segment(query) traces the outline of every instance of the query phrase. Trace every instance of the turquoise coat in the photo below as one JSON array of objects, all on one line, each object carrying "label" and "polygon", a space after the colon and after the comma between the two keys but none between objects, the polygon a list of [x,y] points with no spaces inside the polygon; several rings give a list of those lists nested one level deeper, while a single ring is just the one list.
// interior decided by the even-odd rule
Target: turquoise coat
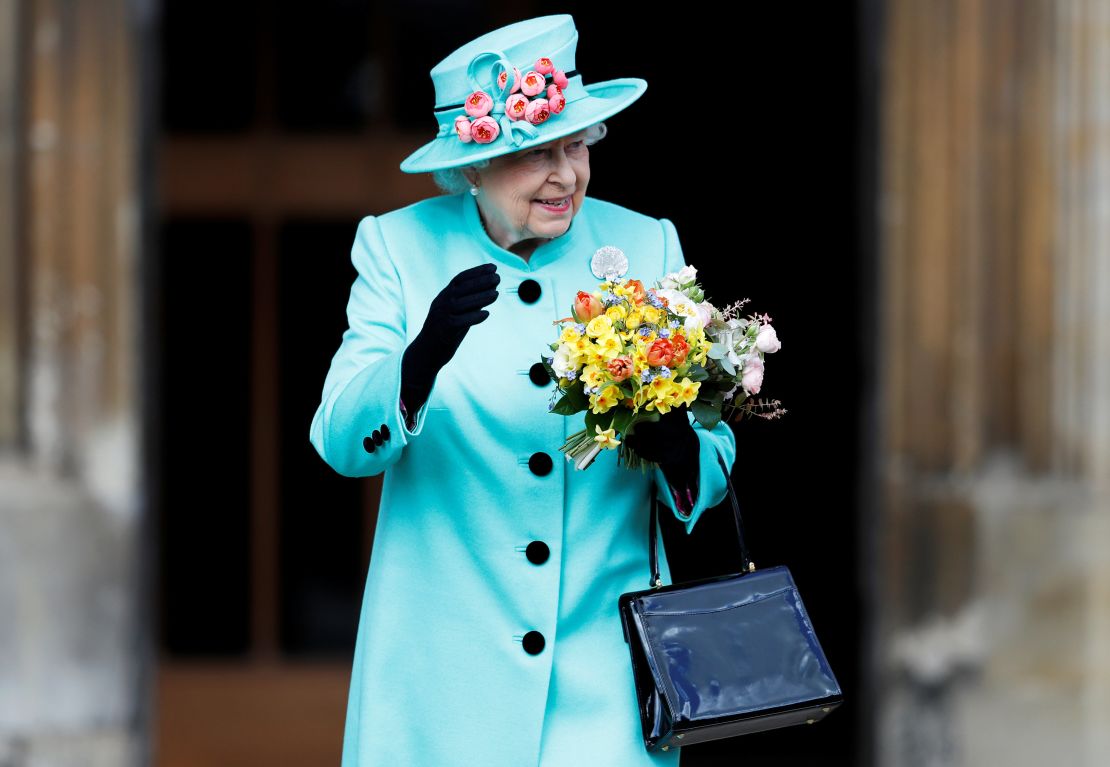
[{"label": "turquoise coat", "polygon": [[[674,224],[586,196],[567,233],[538,246],[528,261],[498,246],[482,228],[475,197],[465,193],[432,198],[359,222],[351,256],[357,273],[347,308],[349,324],[324,382],[321,402],[311,424],[310,440],[326,463],[345,477],[385,476],[353,660],[343,746],[342,767],[390,766],[427,767],[551,767],[679,765],[679,749],[650,755],[643,745],[630,662],[617,607],[619,594],[649,587],[647,529],[652,475],[665,505],[692,530],[704,510],[723,501],[728,488],[713,451],[719,450],[730,467],[735,457],[735,436],[725,422],[708,431],[690,417],[700,441],[700,495],[688,518],[677,512],[661,472],[618,468],[615,450],[604,450],[586,471],[575,470],[558,447],[584,424],[584,413],[571,418],[547,412],[554,383],[529,376],[557,335],[553,320],[567,316],[576,291],[597,289],[590,258],[603,245],[617,245],[629,258],[628,276],[650,283],[685,264]],[[441,370],[412,430],[403,423],[399,402],[402,351],[421,329],[433,298],[459,270],[495,261],[501,281],[485,322],[472,326],[452,360]],[[660,545],[661,576],[671,584],[670,568]]]}]

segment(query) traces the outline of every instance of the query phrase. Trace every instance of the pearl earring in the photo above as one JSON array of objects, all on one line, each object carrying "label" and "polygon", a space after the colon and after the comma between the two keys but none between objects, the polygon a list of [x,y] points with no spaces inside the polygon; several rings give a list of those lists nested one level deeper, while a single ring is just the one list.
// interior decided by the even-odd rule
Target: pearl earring
[{"label": "pearl earring", "polygon": [[469,190],[472,196],[477,196],[479,192],[479,188],[476,186],[472,185]]}]

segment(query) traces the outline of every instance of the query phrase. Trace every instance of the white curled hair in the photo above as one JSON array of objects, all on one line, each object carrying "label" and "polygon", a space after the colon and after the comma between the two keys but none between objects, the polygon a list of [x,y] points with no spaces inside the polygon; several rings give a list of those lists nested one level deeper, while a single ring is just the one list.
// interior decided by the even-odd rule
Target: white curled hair
[{"label": "white curled hair", "polygon": [[[489,158],[468,165],[432,171],[433,180],[442,192],[449,195],[461,193],[467,191],[471,185],[467,179],[464,171],[468,169],[479,170],[486,168],[489,164]],[[607,135],[608,129],[603,120],[588,127],[584,137],[587,147],[595,144]]]}]

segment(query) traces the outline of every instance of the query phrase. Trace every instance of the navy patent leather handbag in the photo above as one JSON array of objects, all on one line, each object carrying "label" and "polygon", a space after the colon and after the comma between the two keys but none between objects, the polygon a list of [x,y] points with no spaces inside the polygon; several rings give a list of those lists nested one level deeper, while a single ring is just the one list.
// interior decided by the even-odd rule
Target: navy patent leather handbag
[{"label": "navy patent leather handbag", "polygon": [[621,594],[618,604],[630,653],[645,747],[649,752],[820,720],[843,702],[841,690],[823,652],[788,567],[778,566],[756,570],[745,544],[739,506],[726,463],[717,450],[717,460],[724,471],[735,516],[743,567],[740,573],[663,586],[659,574],[656,528],[659,502],[653,488],[649,532],[650,539],[651,589]]}]

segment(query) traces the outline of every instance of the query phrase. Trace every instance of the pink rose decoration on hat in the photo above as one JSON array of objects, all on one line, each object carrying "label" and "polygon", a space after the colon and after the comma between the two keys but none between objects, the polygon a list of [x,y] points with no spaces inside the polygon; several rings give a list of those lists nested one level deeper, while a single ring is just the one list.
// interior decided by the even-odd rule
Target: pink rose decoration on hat
[{"label": "pink rose decoration on hat", "polygon": [[465,115],[461,115],[456,118],[454,127],[457,134],[461,141],[467,143],[472,140],[471,127],[471,121]]},{"label": "pink rose decoration on hat", "polygon": [[489,114],[493,105],[493,99],[488,94],[480,90],[472,93],[466,100],[464,106],[467,115],[474,117],[481,117]]},{"label": "pink rose decoration on hat", "polygon": [[528,98],[519,92],[508,97],[506,101],[506,113],[511,119],[516,120],[524,119],[529,102]]},{"label": "pink rose decoration on hat", "polygon": [[541,98],[537,98],[528,103],[526,110],[526,119],[535,126],[546,121],[550,116],[550,112],[547,99]]},{"label": "pink rose decoration on hat", "polygon": [[[522,76],[518,67],[513,67],[513,86],[505,102],[505,114],[512,120],[525,120],[536,126],[563,111],[566,105],[566,99],[563,91],[569,82],[563,70],[557,69],[552,58],[544,56],[536,59],[533,69],[529,70]],[[464,143],[488,144],[496,140],[502,132],[501,125],[493,114],[494,100],[486,91],[476,90],[467,96],[463,104],[465,113],[456,117],[454,127],[457,137]],[[497,86],[504,91],[508,76],[507,70],[502,70],[497,79]]]},{"label": "pink rose decoration on hat", "polygon": [[[520,70],[514,66],[513,68],[514,74],[514,83],[510,93],[516,93],[520,88]],[[504,89],[507,79],[507,72],[503,70],[498,77],[498,86],[500,89]]]},{"label": "pink rose decoration on hat", "polygon": [[487,115],[474,120],[470,127],[470,134],[474,141],[481,144],[488,144],[495,140],[500,134],[501,131],[499,123],[491,117]]},{"label": "pink rose decoration on hat", "polygon": [[546,81],[544,75],[534,70],[526,73],[521,82],[521,92],[527,96],[535,96],[542,92],[546,86]]}]

